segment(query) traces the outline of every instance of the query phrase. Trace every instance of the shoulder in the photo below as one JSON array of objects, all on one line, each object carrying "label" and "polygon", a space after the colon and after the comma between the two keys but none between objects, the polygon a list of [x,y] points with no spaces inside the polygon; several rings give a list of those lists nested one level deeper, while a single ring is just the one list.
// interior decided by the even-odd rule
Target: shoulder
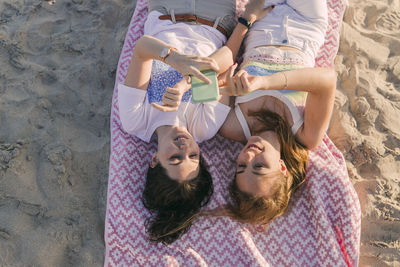
[{"label": "shoulder", "polygon": [[220,103],[212,101],[214,102],[196,103],[197,104],[191,103],[186,111],[185,116],[186,123],[188,130],[195,138],[199,142],[207,140],[213,137],[218,131],[222,126],[227,117],[230,110],[230,107]]},{"label": "shoulder", "polygon": [[237,141],[241,142],[245,142],[246,138],[243,131],[239,121],[236,116],[234,109],[231,109],[225,121],[219,131],[219,134],[226,138]]}]

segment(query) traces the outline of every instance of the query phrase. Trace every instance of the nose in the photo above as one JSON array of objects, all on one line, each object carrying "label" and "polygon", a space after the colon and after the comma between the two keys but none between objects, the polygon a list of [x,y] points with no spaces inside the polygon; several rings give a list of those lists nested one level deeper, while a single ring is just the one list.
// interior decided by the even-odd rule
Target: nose
[{"label": "nose", "polygon": [[188,144],[186,139],[182,138],[179,138],[175,143],[178,148],[181,149],[185,149],[183,148],[187,147]]},{"label": "nose", "polygon": [[239,154],[239,160],[245,161],[247,163],[252,160],[255,156],[255,153],[254,152],[249,150],[247,150],[243,151],[243,152]]},{"label": "nose", "polygon": [[186,145],[185,144],[182,144],[178,145],[178,147],[180,150],[184,150],[186,147]]}]

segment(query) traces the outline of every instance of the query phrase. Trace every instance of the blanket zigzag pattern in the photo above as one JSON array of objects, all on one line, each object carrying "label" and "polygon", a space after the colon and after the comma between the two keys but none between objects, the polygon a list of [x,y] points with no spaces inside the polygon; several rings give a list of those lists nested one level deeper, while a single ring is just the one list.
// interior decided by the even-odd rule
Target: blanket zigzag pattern
[{"label": "blanket zigzag pattern", "polygon": [[[149,243],[143,224],[149,212],[142,206],[141,195],[150,156],[156,149],[156,142],[146,143],[135,137],[124,133],[120,123],[117,99],[117,84],[125,79],[134,45],[143,33],[143,27],[147,12],[147,0],[138,0],[126,37],[118,66],[111,113],[111,144],[105,236],[106,250],[105,266],[291,266],[356,266],[358,262],[360,235],[360,208],[357,195],[349,180],[344,158],[327,136],[319,147],[310,151],[306,182],[294,195],[287,213],[271,222],[265,232],[259,232],[255,227],[237,222],[225,217],[201,217],[181,239],[168,246]],[[206,209],[213,209],[225,204],[228,197],[227,187],[234,174],[234,161],[243,145],[227,140],[218,135],[208,141],[201,143],[200,147],[213,178],[215,192]],[[329,25],[324,46],[322,47],[316,60],[317,66],[331,66],[338,49],[339,33],[346,0],[328,0]],[[237,0],[238,11],[244,7],[245,0]]]}]

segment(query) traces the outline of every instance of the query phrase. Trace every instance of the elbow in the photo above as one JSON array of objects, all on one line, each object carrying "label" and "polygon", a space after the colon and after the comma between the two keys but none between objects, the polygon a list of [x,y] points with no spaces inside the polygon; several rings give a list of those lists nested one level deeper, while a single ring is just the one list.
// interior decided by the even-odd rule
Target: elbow
[{"label": "elbow", "polygon": [[229,47],[225,45],[214,53],[212,56],[212,57],[216,62],[218,66],[218,70],[217,75],[221,74],[225,72],[233,65],[235,57],[236,57],[233,52]]},{"label": "elbow", "polygon": [[326,90],[325,91],[329,96],[334,97],[336,89],[337,81],[337,75],[334,69],[332,68],[326,68],[326,72],[324,76],[323,74],[323,83]]},{"label": "elbow", "polygon": [[135,47],[145,44],[145,43],[150,41],[150,40],[154,38],[148,35],[144,35],[140,37],[136,42]]},{"label": "elbow", "polygon": [[134,46],[133,55],[131,56],[138,58],[142,58],[142,53],[139,51],[143,51],[143,47],[144,49],[147,45],[148,47],[149,42],[152,42],[149,40],[153,38],[152,37],[147,35],[143,35],[143,36],[139,38],[136,42]]},{"label": "elbow", "polygon": [[311,150],[317,147],[321,144],[323,138],[323,134],[322,136],[316,136],[310,137],[305,140],[302,140],[302,144],[309,150]]},{"label": "elbow", "polygon": [[308,150],[311,150],[317,147],[321,144],[322,139],[318,141],[316,140],[312,140],[312,142],[309,142],[306,146]]},{"label": "elbow", "polygon": [[336,82],[337,78],[336,71],[335,72],[334,68],[325,68],[325,75],[323,76],[327,85],[336,86]]},{"label": "elbow", "polygon": [[311,150],[319,146],[321,143],[325,135],[325,131],[321,129],[322,130],[315,130],[313,127],[312,129],[306,128],[308,129],[303,128],[301,132],[297,137],[299,142],[309,150]]}]

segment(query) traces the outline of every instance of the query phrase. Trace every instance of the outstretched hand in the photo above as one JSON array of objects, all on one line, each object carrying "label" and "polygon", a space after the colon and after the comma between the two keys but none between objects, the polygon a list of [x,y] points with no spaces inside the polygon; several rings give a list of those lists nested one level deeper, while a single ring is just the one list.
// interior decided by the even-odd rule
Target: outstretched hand
[{"label": "outstretched hand", "polygon": [[191,86],[190,81],[190,77],[188,76],[184,76],[182,80],[175,85],[173,88],[167,87],[165,92],[162,98],[163,105],[158,104],[156,103],[152,103],[152,106],[157,109],[164,112],[170,112],[178,110],[183,95],[186,91],[190,89]]},{"label": "outstretched hand", "polygon": [[274,7],[274,5],[268,6],[270,7],[264,8],[264,6],[265,0],[250,0],[246,5],[246,7],[242,17],[246,18],[249,22],[253,23],[267,15]]},{"label": "outstretched hand", "polygon": [[250,75],[244,70],[239,70],[234,76],[234,72],[237,66],[236,64],[231,66],[221,79],[219,81],[219,87],[220,85],[219,91],[221,95],[236,96],[241,96],[261,88],[261,76],[256,76]]},{"label": "outstretched hand", "polygon": [[200,71],[206,69],[211,69],[217,72],[219,71],[219,67],[217,63],[213,58],[190,55],[181,54],[176,52],[171,54],[166,60],[167,65],[168,64],[181,73],[183,77],[190,75],[192,75],[198,78],[202,81],[209,84],[212,82]]}]

